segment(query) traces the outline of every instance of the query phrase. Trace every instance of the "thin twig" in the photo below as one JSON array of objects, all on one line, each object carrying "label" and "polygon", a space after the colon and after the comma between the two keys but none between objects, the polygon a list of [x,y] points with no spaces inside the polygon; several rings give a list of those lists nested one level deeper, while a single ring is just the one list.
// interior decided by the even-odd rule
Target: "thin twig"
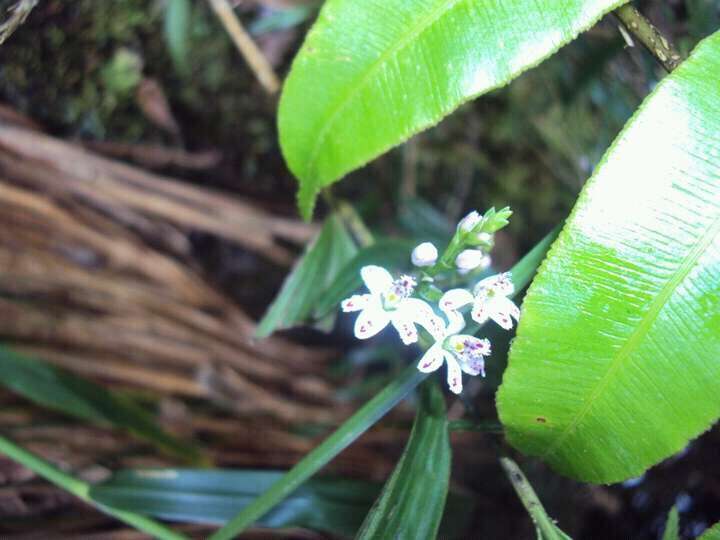
[{"label": "thin twig", "polygon": [[272,67],[261,51],[241,24],[227,0],[208,0],[212,8],[239,51],[248,64],[263,87],[272,95],[280,89],[280,82]]},{"label": "thin twig", "polygon": [[8,20],[1,24],[0,25],[0,44],[4,43],[26,19],[30,12],[37,4],[39,0],[19,0],[14,6],[9,9],[13,12],[8,19]]},{"label": "thin twig", "polygon": [[659,62],[668,73],[672,72],[682,61],[682,56],[668,39],[663,36],[655,26],[638,11],[635,7],[630,4],[626,4],[613,12],[630,33],[640,41],[647,49]]}]

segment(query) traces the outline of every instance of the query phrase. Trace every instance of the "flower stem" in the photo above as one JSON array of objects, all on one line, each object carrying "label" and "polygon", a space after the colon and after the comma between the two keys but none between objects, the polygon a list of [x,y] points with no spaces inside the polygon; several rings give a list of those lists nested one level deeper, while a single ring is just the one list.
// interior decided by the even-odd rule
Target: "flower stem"
[{"label": "flower stem", "polygon": [[176,532],[149,518],[130,512],[118,510],[96,503],[89,497],[90,485],[62,471],[46,461],[21,447],[4,437],[0,435],[0,453],[19,463],[87,503],[92,504],[102,511],[122,521],[138,530],[149,534],[156,538],[163,540],[187,540],[186,536]]},{"label": "flower stem", "polygon": [[663,36],[655,26],[638,11],[632,4],[627,4],[613,11],[616,16],[630,33],[639,40],[658,61],[668,73],[672,72],[682,61],[682,57],[670,41]]}]

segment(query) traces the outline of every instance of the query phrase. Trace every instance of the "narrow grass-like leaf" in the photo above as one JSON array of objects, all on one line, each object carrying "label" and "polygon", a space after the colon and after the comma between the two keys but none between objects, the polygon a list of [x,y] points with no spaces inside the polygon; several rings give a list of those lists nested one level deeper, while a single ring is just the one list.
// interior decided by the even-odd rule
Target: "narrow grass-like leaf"
[{"label": "narrow grass-like leaf", "polygon": [[70,373],[36,359],[20,355],[4,347],[0,347],[0,384],[38,404],[82,419],[126,429],[138,437],[154,444],[166,452],[192,463],[205,463],[205,459],[195,447],[174,437],[161,429],[147,412],[126,398],[113,394],[106,389]]},{"label": "narrow grass-like leaf", "polygon": [[317,238],[310,244],[285,281],[279,293],[259,324],[256,333],[258,337],[267,337],[276,330],[288,328],[308,321],[316,307],[318,300],[324,296],[324,291],[339,275],[341,270],[357,252],[357,248],[352,238],[339,217],[332,213],[326,220]]},{"label": "narrow grass-like leaf", "polygon": [[396,467],[373,508],[366,518],[356,538],[366,540],[381,538],[410,538],[418,540],[431,540],[436,538],[442,517],[449,485],[451,458],[448,425],[444,399],[436,380],[427,380],[421,388],[420,401],[410,438]]},{"label": "narrow grass-like leaf", "polygon": [[720,522],[714,525],[710,528],[705,531],[697,540],[720,540]]},{"label": "narrow grass-like leaf", "polygon": [[572,540],[569,536],[559,529],[555,523],[547,514],[531,485],[516,463],[508,458],[501,458],[500,462],[507,476],[530,516],[536,528],[538,536],[538,540]]},{"label": "narrow grass-like leaf", "polygon": [[0,435],[0,453],[22,465],[71,494],[88,503],[94,503],[101,511],[118,519],[140,531],[146,532],[154,538],[161,540],[188,540],[187,536],[176,532],[144,516],[131,512],[114,508],[96,503],[89,496],[90,487],[87,483],[72,476],[6,438]]},{"label": "narrow grass-like leaf", "polygon": [[530,0],[332,0],[327,0],[295,61],[284,87],[279,110],[280,143],[287,163],[300,182],[299,205],[304,218],[310,218],[318,191],[418,132],[434,124],[466,101],[504,84],[549,56],[596,22],[600,17],[627,0],[573,0],[542,2]]},{"label": "narrow grass-like leaf", "polygon": [[181,74],[187,74],[189,70],[188,53],[189,49],[191,10],[191,5],[190,0],[166,0],[166,5],[164,17],[164,34],[166,43],[175,68]]},{"label": "narrow grass-like leaf", "polygon": [[511,444],[527,454],[541,457],[560,472],[582,480],[609,483],[637,476],[650,466],[684,448],[689,440],[710,427],[720,413],[720,172],[720,32],[702,41],[690,58],[657,86],[611,147],[581,195],[567,223],[530,288],[498,398],[499,413]]},{"label": "narrow grass-like leaf", "polygon": [[[209,540],[229,540],[260,518],[324,466],[387,413],[427,377],[412,365],[407,368],[392,382],[361,408],[322,443],[308,454],[285,475],[212,536]],[[533,276],[555,234],[554,230],[547,236],[513,267],[514,282],[518,291],[526,287]]]},{"label": "narrow grass-like leaf", "polygon": [[309,453],[285,475],[244,509],[224,527],[215,533],[210,540],[229,540],[267,513],[272,508],[289,495],[367,430],[418,386],[427,376],[411,365],[403,371],[401,375],[362,407],[357,412],[316,448]]},{"label": "narrow grass-like leaf", "polygon": [[315,309],[315,315],[319,317],[335,311],[341,301],[363,285],[360,275],[360,270],[363,266],[374,264],[389,268],[400,268],[407,267],[410,263],[410,254],[415,244],[413,241],[398,239],[381,239],[369,246],[360,250],[352,259],[345,264],[319,299]]},{"label": "narrow grass-like leaf", "polygon": [[[283,476],[284,471],[244,470],[149,469],[121,471],[108,480],[91,488],[90,496],[94,501],[116,508],[175,521],[194,523],[225,523]],[[347,537],[355,534],[380,490],[380,484],[337,478],[316,478],[308,481],[257,522],[261,526],[275,528],[298,526],[323,531]]]},{"label": "narrow grass-like leaf", "polygon": [[673,506],[669,513],[666,521],[664,530],[662,540],[679,540],[679,516],[678,511],[676,506]]}]

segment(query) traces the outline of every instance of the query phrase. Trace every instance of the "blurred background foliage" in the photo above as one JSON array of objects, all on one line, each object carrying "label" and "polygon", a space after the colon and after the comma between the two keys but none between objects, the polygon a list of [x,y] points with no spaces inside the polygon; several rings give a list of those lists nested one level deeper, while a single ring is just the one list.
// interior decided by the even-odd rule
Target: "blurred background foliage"
[{"label": "blurred background foliage", "polygon": [[[205,2],[186,0],[73,1],[43,0],[16,34],[0,47],[0,102],[25,115],[56,137],[92,144],[112,143],[116,154],[136,145],[179,149],[193,155],[210,152],[219,157],[208,166],[191,169],[172,160],[146,165],[198,186],[224,189],[277,216],[295,217],[295,184],[279,153],[275,125],[276,98],[264,93]],[[498,237],[494,263],[505,270],[567,215],[581,187],[627,119],[664,73],[641,47],[628,48],[613,17],[606,17],[600,24],[507,87],[469,103],[446,120],[355,173],[333,189],[336,198],[350,200],[377,237],[400,235],[425,239],[442,237],[468,209],[510,205],[515,212],[509,228]],[[705,467],[716,462],[717,429],[698,440],[684,454],[650,471],[645,479],[610,488],[581,486],[559,478],[535,462],[526,471],[550,512],[574,538],[657,538],[669,508],[676,502],[681,513],[681,529],[690,536],[720,516],[720,470]],[[475,496],[479,511],[471,537],[527,538],[532,529],[521,508],[481,436],[456,434],[454,464],[457,486]],[[202,232],[190,234],[194,267],[257,320],[280,288],[286,270],[230,242]],[[250,0],[239,3],[236,11],[280,76],[285,74],[318,8],[317,2]],[[332,344],[346,352],[329,370],[343,401],[371,396],[404,363],[383,344],[346,351],[347,321],[342,321],[332,336],[294,331],[286,334],[307,344]],[[716,0],[650,0],[635,3],[686,55],[701,38],[720,27],[720,7]],[[472,407],[482,416],[494,418],[493,397],[502,366],[494,364]],[[340,470],[377,481],[388,468],[366,469],[361,463]],[[326,426],[306,422],[292,426],[295,435],[307,437],[324,432]],[[388,461],[399,454],[403,437],[390,437]],[[10,486],[19,479],[6,470],[1,479]],[[402,429],[408,426],[407,415],[395,420]],[[11,516],[16,509],[6,504],[0,511]],[[1,0],[2,12],[14,2]],[[301,443],[291,455],[307,451]],[[67,421],[50,415],[51,423]],[[104,464],[118,465],[113,457]]]}]

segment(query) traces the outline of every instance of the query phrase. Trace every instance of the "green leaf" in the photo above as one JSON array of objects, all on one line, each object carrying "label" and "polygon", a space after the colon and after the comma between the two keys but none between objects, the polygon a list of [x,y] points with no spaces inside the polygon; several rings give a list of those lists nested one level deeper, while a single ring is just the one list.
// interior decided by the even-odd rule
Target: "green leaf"
[{"label": "green leaf", "polygon": [[300,182],[299,205],[304,217],[309,220],[318,191],[418,132],[436,123],[466,101],[504,84],[549,56],[596,22],[600,17],[627,0],[572,0],[548,2],[519,0],[327,0],[295,60],[281,97],[279,112],[280,143],[287,163]]},{"label": "green leaf", "polygon": [[[115,508],[179,522],[220,524],[226,522],[282,477],[284,471],[244,470],[147,469],[116,472],[109,480],[90,488],[90,496],[95,502]],[[258,522],[263,527],[277,528],[297,526],[324,531],[347,537],[354,535],[381,488],[378,484],[337,478],[319,478],[308,481]]]},{"label": "green leaf", "polygon": [[720,411],[720,196],[720,90],[720,32],[702,42],[690,58],[658,85],[611,147],[581,195],[572,214],[530,288],[498,398],[499,415],[511,444],[527,454],[541,457],[560,472],[582,480],[609,483],[637,476],[650,466],[682,449],[691,439],[710,427]]},{"label": "green leaf", "polygon": [[720,540],[720,522],[714,525],[710,528],[705,531],[697,540]]},{"label": "green leaf", "polygon": [[175,68],[179,74],[187,74],[189,71],[188,56],[191,13],[191,7],[190,0],[166,0],[166,10],[164,16],[164,35],[167,46]]},{"label": "green leaf", "polygon": [[449,484],[451,457],[448,424],[443,395],[435,380],[428,380],[421,388],[421,399],[409,441],[392,475],[385,485],[379,498],[366,518],[356,538],[366,540],[381,538],[407,538],[432,540],[436,538],[445,505]]},{"label": "green leaf", "polygon": [[536,528],[538,540],[572,540],[569,536],[563,532],[547,514],[531,485],[521,470],[515,462],[508,458],[501,458],[500,462],[507,476],[530,516]]},{"label": "green leaf", "polygon": [[362,407],[330,436],[308,454],[287,473],[246,507],[225,526],[214,534],[209,540],[229,540],[267,513],[273,507],[288,496],[374,424],[418,386],[427,376],[411,365],[406,368],[397,379],[392,382]]},{"label": "green leaf", "polygon": [[669,513],[667,518],[663,535],[662,540],[679,540],[679,516],[678,511],[676,506],[673,506]]},{"label": "green leaf", "polygon": [[377,241],[371,245],[362,249],[349,261],[343,267],[337,274],[335,278],[318,300],[315,310],[315,315],[319,317],[335,311],[340,302],[363,285],[360,275],[360,270],[363,266],[374,264],[389,268],[399,268],[408,267],[410,260],[410,254],[416,243],[410,240],[394,239],[386,239]]},{"label": "green leaf", "polygon": [[[308,454],[279,480],[212,536],[209,540],[229,540],[249,526],[295,490],[348,446],[381,418],[422,382],[428,375],[418,372],[414,364],[407,367],[401,374],[361,408],[317,447]],[[518,291],[525,287],[534,274],[555,234],[554,230],[547,236],[513,267],[514,282]]]},{"label": "green leaf", "polygon": [[154,444],[168,453],[193,463],[202,463],[206,461],[195,447],[174,437],[161,429],[149,414],[130,400],[112,393],[106,389],[70,373],[38,360],[20,355],[4,347],[0,347],[0,384],[40,405],[83,419],[126,429],[135,435]]},{"label": "green leaf", "polygon": [[276,330],[288,328],[308,321],[311,317],[318,301],[324,297],[324,291],[341,273],[341,269],[357,252],[357,247],[342,222],[335,214],[331,214],[326,220],[317,238],[310,244],[285,281],[279,293],[259,324],[256,333],[257,337],[267,337]]}]

